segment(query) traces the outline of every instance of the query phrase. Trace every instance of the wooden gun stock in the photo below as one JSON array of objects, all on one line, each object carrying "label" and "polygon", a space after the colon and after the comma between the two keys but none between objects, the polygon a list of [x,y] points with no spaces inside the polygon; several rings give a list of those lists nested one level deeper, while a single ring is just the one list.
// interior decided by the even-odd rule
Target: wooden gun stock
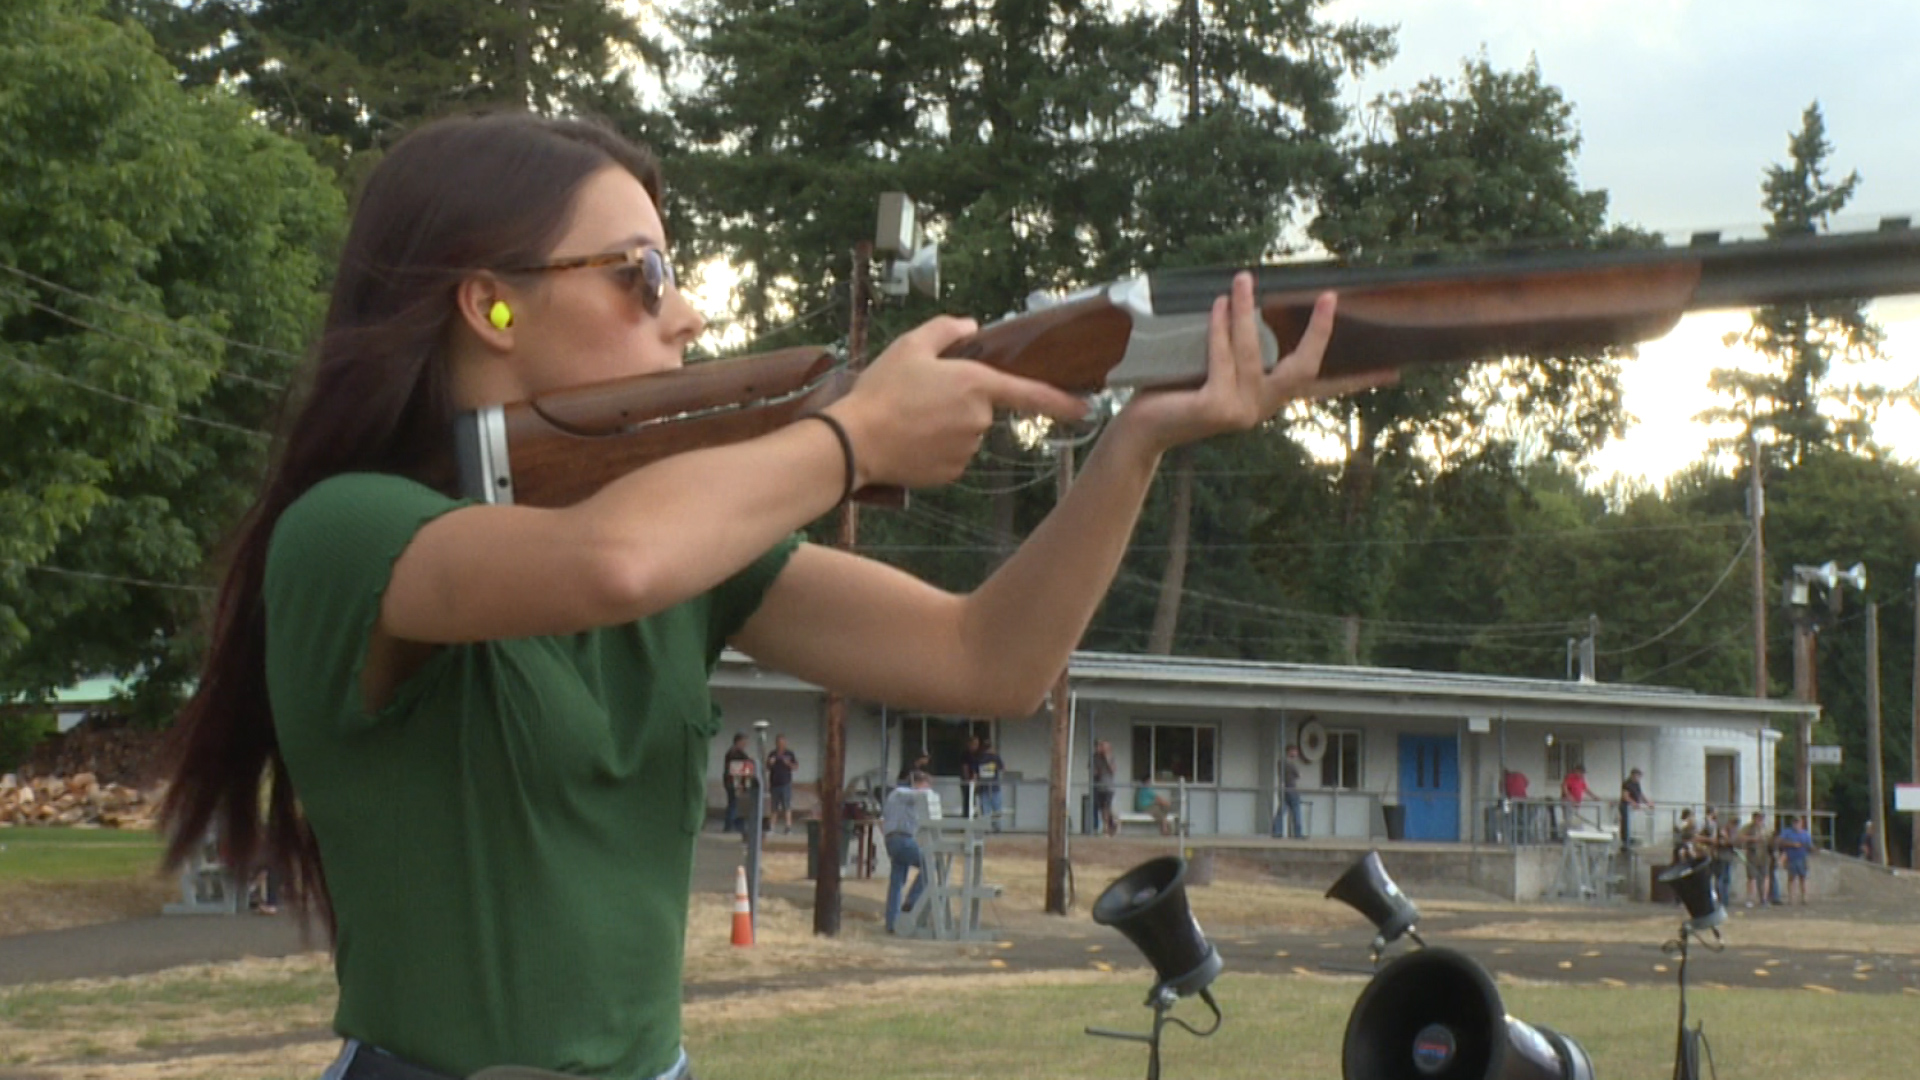
[{"label": "wooden gun stock", "polygon": [[[1255,268],[1265,359],[1269,366],[1298,342],[1321,292],[1339,292],[1340,306],[1321,372],[1333,377],[1389,368],[1629,345],[1663,336],[1689,311],[1920,293],[1920,232],[1898,218],[1871,232],[1726,243],[1703,237],[1688,246],[1518,256],[1453,265],[1357,268],[1326,262]],[[844,394],[852,377],[826,349],[796,348],[567,390],[522,403],[461,415],[456,437],[463,494],[484,500],[559,507],[583,499],[615,477],[670,454],[758,437]],[[1159,272],[1074,294],[989,325],[948,351],[1075,392],[1197,384],[1205,378],[1208,313],[1237,270]],[[901,492],[876,490],[857,493],[863,501],[898,503]]]},{"label": "wooden gun stock", "polygon": [[[557,391],[523,402],[460,414],[456,422],[456,454],[462,495],[486,502],[556,507],[577,503],[621,475],[679,452],[747,440],[777,429],[843,395],[853,379],[831,350],[815,347],[797,347],[759,355],[711,361],[676,370]],[[902,497],[896,489],[874,488],[855,494],[861,500],[890,505]]]}]

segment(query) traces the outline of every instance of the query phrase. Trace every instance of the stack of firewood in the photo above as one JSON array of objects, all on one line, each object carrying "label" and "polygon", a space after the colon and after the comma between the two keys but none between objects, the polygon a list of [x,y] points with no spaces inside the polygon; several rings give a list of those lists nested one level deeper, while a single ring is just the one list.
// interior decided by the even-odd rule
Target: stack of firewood
[{"label": "stack of firewood", "polygon": [[152,828],[156,805],[153,795],[123,784],[101,784],[93,773],[81,773],[70,778],[54,777],[22,778],[15,774],[0,775],[0,826],[65,826],[88,825],[128,829]]},{"label": "stack of firewood", "polygon": [[152,781],[162,733],[102,717],[94,717],[67,732],[50,737],[38,745],[20,766],[21,777],[75,777],[91,772],[101,784],[121,784],[138,787],[148,786]]}]

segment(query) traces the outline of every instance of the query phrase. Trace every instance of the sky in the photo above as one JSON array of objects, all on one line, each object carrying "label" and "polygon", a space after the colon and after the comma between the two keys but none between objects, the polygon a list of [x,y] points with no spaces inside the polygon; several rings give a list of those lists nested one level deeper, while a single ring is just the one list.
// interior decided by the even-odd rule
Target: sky
[{"label": "sky", "polygon": [[[1456,78],[1463,61],[1484,52],[1495,70],[1515,70],[1537,60],[1544,81],[1562,90],[1584,142],[1575,162],[1582,187],[1608,191],[1612,220],[1679,236],[1707,228],[1751,236],[1766,222],[1759,183],[1766,167],[1788,161],[1788,141],[1811,103],[1821,104],[1830,145],[1829,179],[1858,171],[1862,182],[1835,231],[1869,228],[1882,216],[1920,216],[1920,80],[1913,54],[1920,37],[1920,0],[1436,0],[1333,0],[1327,17],[1398,26],[1399,56],[1352,91],[1355,105],[1433,77]],[[1595,459],[1600,475],[1638,477],[1655,484],[1700,457],[1712,433],[1691,418],[1716,402],[1704,389],[1709,371],[1742,362],[1720,343],[1724,334],[1751,323],[1742,313],[1706,313],[1686,318],[1669,337],[1648,345],[1625,371],[1628,410],[1638,419],[1626,437]],[[1876,302],[1869,311],[1888,333],[1885,361],[1860,370],[1860,376],[1901,386],[1920,378],[1920,297]],[[1905,458],[1920,459],[1920,415],[1904,406],[1883,417],[1876,434]]]}]

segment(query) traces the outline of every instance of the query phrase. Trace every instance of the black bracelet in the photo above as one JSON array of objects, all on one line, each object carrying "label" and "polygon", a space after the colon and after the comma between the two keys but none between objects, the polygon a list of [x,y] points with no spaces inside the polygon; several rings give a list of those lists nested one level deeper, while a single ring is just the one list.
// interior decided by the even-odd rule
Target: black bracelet
[{"label": "black bracelet", "polygon": [[843,492],[835,506],[843,505],[848,502],[854,492],[856,483],[856,468],[854,452],[851,440],[843,424],[834,417],[824,412],[815,412],[802,415],[801,419],[816,419],[826,424],[833,433],[839,444],[843,454],[844,464],[844,475]]}]

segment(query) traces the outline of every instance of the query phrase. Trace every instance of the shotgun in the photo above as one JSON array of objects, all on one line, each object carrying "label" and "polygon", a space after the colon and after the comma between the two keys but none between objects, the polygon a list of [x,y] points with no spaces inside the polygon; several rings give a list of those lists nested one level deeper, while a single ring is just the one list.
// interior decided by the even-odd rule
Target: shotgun
[{"label": "shotgun", "polygon": [[[1713,233],[1696,234],[1685,246],[1511,255],[1462,263],[1357,268],[1329,260],[1254,268],[1262,357],[1269,368],[1301,338],[1319,293],[1338,292],[1339,309],[1321,369],[1323,376],[1353,375],[1380,369],[1630,345],[1664,336],[1686,312],[1920,293],[1920,234],[1906,218],[1891,218],[1870,231],[1723,242]],[[547,394],[528,401],[464,413],[455,422],[461,494],[487,502],[563,507],[584,498],[618,475],[677,452],[756,438],[830,402],[850,388],[853,375],[832,349],[803,347],[716,361]],[[1197,384],[1205,377],[1207,325],[1212,302],[1229,289],[1235,269],[1160,271],[1058,297],[1035,297],[1026,311],[987,325],[948,352],[1079,393]],[[862,491],[863,501],[897,501],[898,492]]]}]

